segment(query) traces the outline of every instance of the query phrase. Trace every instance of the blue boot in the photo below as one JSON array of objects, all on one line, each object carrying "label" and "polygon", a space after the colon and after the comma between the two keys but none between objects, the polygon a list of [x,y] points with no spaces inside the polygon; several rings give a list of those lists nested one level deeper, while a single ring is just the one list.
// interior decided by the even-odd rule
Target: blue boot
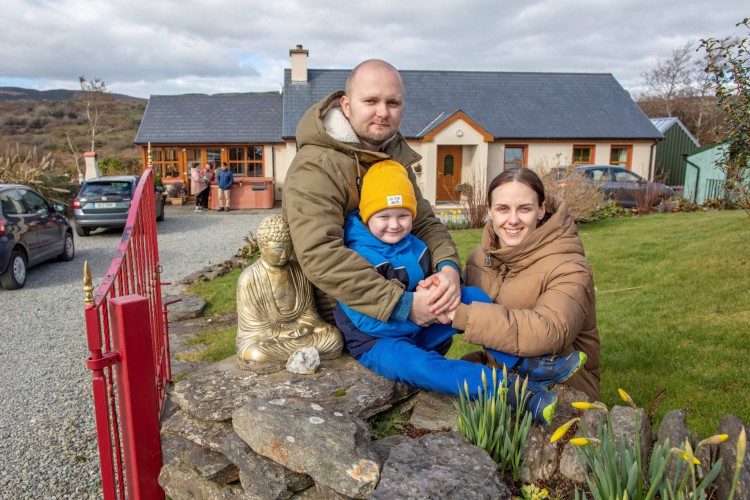
[{"label": "blue boot", "polygon": [[530,412],[533,422],[543,426],[549,425],[554,417],[557,400],[557,396],[552,392],[547,391],[541,384],[537,384],[530,381],[527,387],[527,395],[524,405],[525,411]]},{"label": "blue boot", "polygon": [[585,364],[587,357],[585,353],[579,351],[575,351],[567,356],[548,355],[528,358],[524,358],[517,367],[518,374],[522,377],[528,377],[529,382],[535,382],[546,388],[565,381],[580,369]]}]

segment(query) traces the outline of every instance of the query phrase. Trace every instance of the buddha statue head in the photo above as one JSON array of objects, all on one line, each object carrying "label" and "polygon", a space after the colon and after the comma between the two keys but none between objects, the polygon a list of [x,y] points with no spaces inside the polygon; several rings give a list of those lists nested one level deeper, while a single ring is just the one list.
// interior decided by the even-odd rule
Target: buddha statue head
[{"label": "buddha statue head", "polygon": [[292,243],[289,228],[287,222],[280,216],[269,216],[264,219],[258,228],[256,240],[260,251],[262,260],[271,267],[284,267],[288,262],[292,252]]}]

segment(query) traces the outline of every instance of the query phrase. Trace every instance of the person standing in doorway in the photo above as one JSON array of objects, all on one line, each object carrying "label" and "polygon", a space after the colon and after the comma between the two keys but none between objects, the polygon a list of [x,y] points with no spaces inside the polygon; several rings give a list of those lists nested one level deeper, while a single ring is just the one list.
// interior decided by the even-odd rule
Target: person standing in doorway
[{"label": "person standing in doorway", "polygon": [[219,205],[218,212],[228,212],[230,209],[230,189],[234,182],[233,174],[226,163],[222,162],[220,169],[216,174],[216,180],[218,187],[218,203]]},{"label": "person standing in doorway", "polygon": [[199,162],[195,162],[191,169],[191,195],[195,196],[195,212],[201,212],[205,211],[204,204],[204,196],[207,200],[208,186],[201,171]]}]

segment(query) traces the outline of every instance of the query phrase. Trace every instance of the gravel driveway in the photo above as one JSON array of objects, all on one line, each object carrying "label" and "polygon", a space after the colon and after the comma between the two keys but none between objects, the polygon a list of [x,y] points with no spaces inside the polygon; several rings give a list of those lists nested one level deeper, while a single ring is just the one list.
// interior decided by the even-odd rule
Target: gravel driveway
[{"label": "gravel driveway", "polygon": [[[15,291],[0,290],[0,498],[101,498],[99,459],[97,451],[90,372],[85,364],[88,353],[85,335],[82,272],[84,260],[89,261],[95,286],[99,284],[109,266],[121,236],[118,230],[98,230],[87,238],[75,237],[76,257],[72,262],[45,264],[30,270],[26,287]],[[281,213],[279,209],[194,213],[192,206],[166,206],[166,220],[157,225],[163,281],[174,282],[210,264],[221,262],[233,256],[244,243],[243,239],[251,230],[254,234],[261,220],[268,215]],[[167,285],[162,294],[170,293]]]}]

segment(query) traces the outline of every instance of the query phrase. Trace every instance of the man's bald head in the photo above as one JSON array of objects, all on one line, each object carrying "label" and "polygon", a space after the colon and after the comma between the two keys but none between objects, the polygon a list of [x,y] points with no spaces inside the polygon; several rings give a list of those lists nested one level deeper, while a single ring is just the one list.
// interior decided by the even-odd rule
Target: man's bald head
[{"label": "man's bald head", "polygon": [[363,62],[356,66],[349,75],[346,81],[345,90],[345,95],[351,95],[352,91],[352,86],[356,84],[356,80],[360,74],[372,71],[375,72],[383,71],[395,75],[403,90],[403,82],[397,69],[386,61],[375,59],[370,59]]}]

